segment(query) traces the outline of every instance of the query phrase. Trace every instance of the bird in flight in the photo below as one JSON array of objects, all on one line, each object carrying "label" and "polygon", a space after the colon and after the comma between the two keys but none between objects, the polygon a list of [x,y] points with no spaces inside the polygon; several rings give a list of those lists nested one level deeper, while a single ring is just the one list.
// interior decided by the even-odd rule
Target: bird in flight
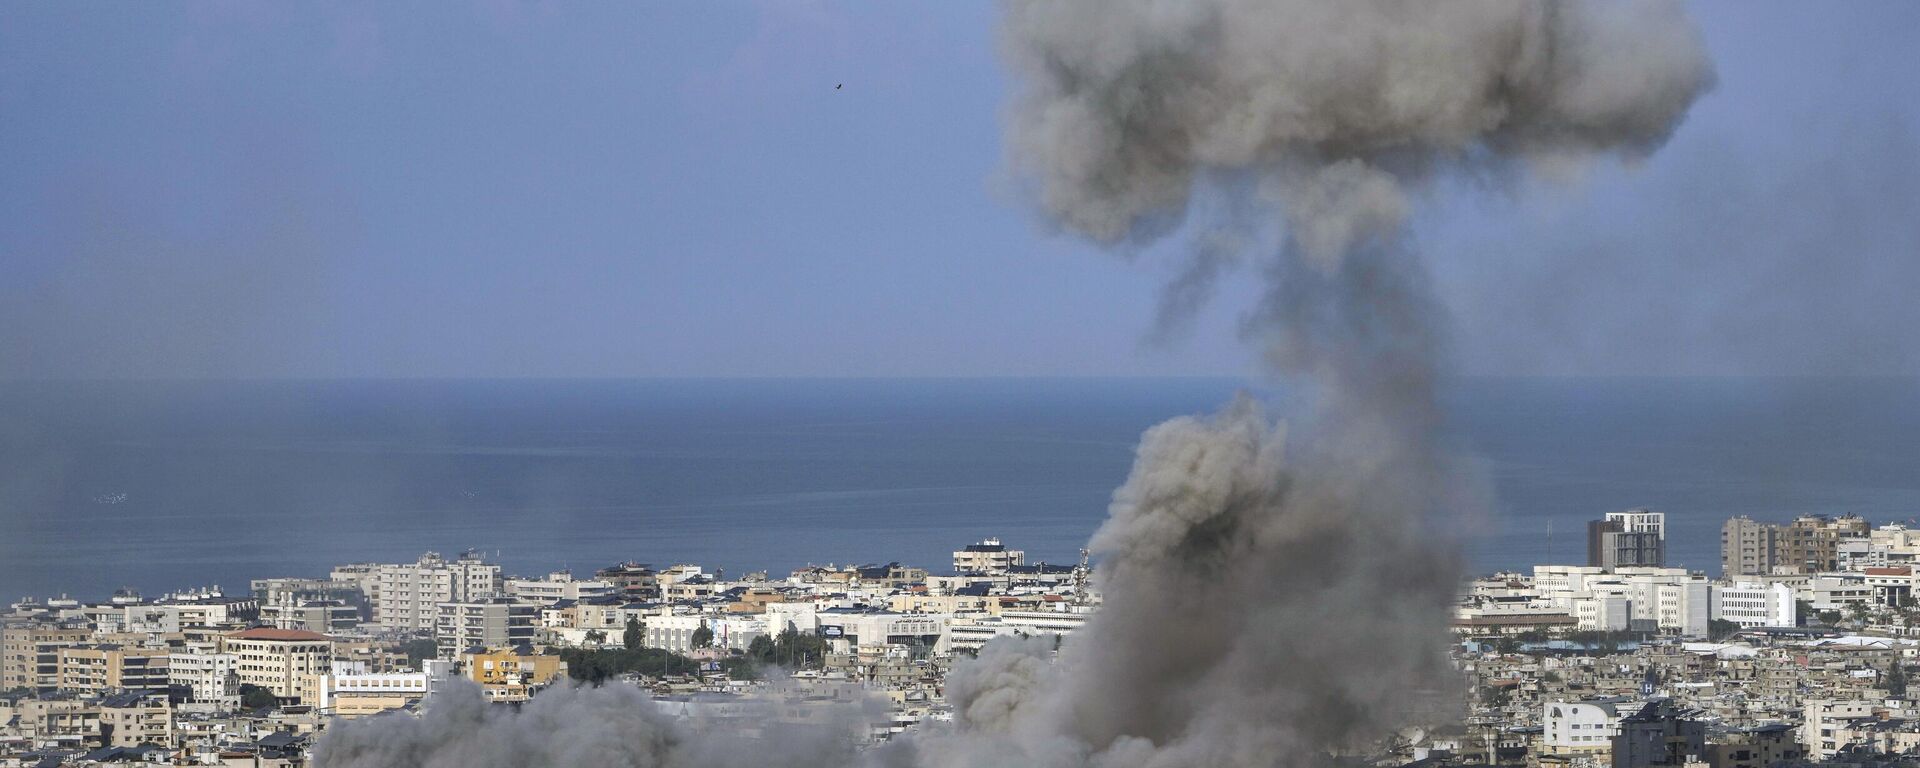
[{"label": "bird in flight", "polygon": [[838,90],[842,89],[844,84],[836,84],[836,90]]}]

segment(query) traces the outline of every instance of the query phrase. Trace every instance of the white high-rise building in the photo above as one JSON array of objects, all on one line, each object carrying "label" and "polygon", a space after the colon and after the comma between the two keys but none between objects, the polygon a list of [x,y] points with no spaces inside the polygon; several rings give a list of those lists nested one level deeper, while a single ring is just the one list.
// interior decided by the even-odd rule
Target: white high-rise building
[{"label": "white high-rise building", "polygon": [[1655,512],[1642,508],[1637,508],[1621,512],[1605,513],[1603,520],[1619,523],[1625,533],[1655,533],[1660,539],[1665,540],[1665,513]]},{"label": "white high-rise building", "polygon": [[373,596],[374,622],[388,628],[425,631],[434,631],[438,617],[438,604],[482,600],[500,595],[502,587],[501,569],[498,565],[487,563],[476,553],[469,551],[451,562],[430,551],[413,564],[385,564],[378,566],[378,586]]}]

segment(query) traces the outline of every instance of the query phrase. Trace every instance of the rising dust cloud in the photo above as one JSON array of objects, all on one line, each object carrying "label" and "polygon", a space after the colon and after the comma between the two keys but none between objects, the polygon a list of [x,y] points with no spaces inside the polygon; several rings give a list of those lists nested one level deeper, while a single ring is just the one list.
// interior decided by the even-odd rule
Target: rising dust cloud
[{"label": "rising dust cloud", "polygon": [[[1496,185],[1528,175],[1572,180],[1591,162],[1640,159],[1661,146],[1714,77],[1694,28],[1676,2],[1523,2],[1039,0],[1006,4],[1002,54],[1019,87],[1006,123],[1010,162],[1048,219],[1068,231],[1117,249],[1152,242],[1188,225],[1236,234],[1208,240],[1164,307],[1190,312],[1229,263],[1248,263],[1262,275],[1265,296],[1243,325],[1277,377],[1312,389],[1312,414],[1285,429],[1247,400],[1209,418],[1179,418],[1149,430],[1093,544],[1105,607],[1051,659],[1051,641],[997,643],[948,676],[956,723],[855,757],[827,748],[776,760],[778,765],[997,766],[1308,766],[1372,743],[1410,716],[1421,691],[1445,691],[1446,620],[1457,577],[1453,550],[1434,530],[1462,493],[1437,441],[1445,321],[1406,230],[1407,217],[1436,176],[1467,173]],[[480,714],[464,688],[423,717],[347,723],[330,731],[315,753],[322,768],[453,764],[472,765],[695,765],[707,738],[649,714],[634,694],[557,690],[515,714]],[[1186,221],[1198,192],[1230,197],[1236,221]],[[511,748],[476,750],[460,746],[497,729],[511,733]]]}]

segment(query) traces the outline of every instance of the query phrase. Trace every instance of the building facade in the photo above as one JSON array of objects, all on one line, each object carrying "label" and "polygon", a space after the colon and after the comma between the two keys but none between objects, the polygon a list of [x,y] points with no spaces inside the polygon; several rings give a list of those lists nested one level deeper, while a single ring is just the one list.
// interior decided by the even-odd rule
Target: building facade
[{"label": "building facade", "polygon": [[1769,584],[1739,582],[1729,585],[1721,585],[1714,588],[1712,618],[1732,622],[1744,628],[1797,626],[1798,620],[1794,592],[1792,586],[1782,583]]},{"label": "building facade", "polygon": [[437,606],[437,618],[434,629],[439,659],[456,661],[464,651],[474,648],[499,648],[533,643],[540,625],[540,607],[506,598],[490,598],[485,600],[444,602]]},{"label": "building facade", "polygon": [[1723,574],[1726,578],[1778,574],[1809,574],[1838,570],[1841,541],[1868,538],[1871,533],[1870,524],[1863,518],[1850,515],[1835,518],[1822,515],[1806,515],[1786,524],[1761,523],[1744,516],[1729,518],[1722,528],[1722,552]]},{"label": "building facade", "polygon": [[1008,549],[998,538],[989,538],[980,542],[968,545],[953,553],[953,567],[955,572],[963,574],[990,575],[1004,574],[1011,566],[1025,565],[1025,551]]},{"label": "building facade", "polygon": [[237,670],[238,657],[229,653],[174,653],[169,655],[167,672],[170,685],[188,688],[192,701],[233,706],[238,705],[239,697]]},{"label": "building facade", "polygon": [[265,688],[284,701],[311,703],[318,698],[318,677],[331,673],[332,640],[329,636],[308,631],[259,627],[223,635],[218,651],[235,656],[235,675],[240,684]]},{"label": "building facade", "polygon": [[92,632],[85,628],[64,627],[41,622],[17,622],[0,627],[0,691],[23,689],[49,692],[57,688],[59,675],[58,654],[60,648],[87,642]]},{"label": "building facade", "polygon": [[1665,514],[1642,509],[1608,513],[1600,520],[1590,522],[1588,526],[1588,565],[1609,569],[1623,567],[1660,567],[1664,565],[1665,545]]},{"label": "building facade", "polygon": [[378,566],[377,585],[373,599],[375,622],[390,629],[433,632],[439,615],[437,606],[442,603],[481,600],[498,596],[502,588],[501,567],[486,562],[476,553],[470,551],[453,560],[445,560],[438,553],[427,552],[415,563]]},{"label": "building facade", "polygon": [[165,689],[168,685],[168,648],[136,648],[110,644],[65,645],[57,651],[58,685],[59,690],[83,693],[102,693],[133,690]]}]

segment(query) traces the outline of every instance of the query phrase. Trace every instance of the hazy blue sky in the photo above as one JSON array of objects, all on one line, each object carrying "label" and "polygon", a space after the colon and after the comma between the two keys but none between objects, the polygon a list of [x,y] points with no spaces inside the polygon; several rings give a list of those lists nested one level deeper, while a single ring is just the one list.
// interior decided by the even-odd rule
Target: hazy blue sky
[{"label": "hazy blue sky", "polygon": [[[0,377],[1233,374],[1251,367],[1234,330],[1247,290],[1226,291],[1184,339],[1148,346],[1157,288],[1173,266],[1164,252],[1119,258],[1047,232],[1000,173],[999,113],[1007,85],[995,57],[996,8],[988,3],[108,4],[10,2],[0,6]],[[1920,373],[1920,53],[1920,3],[1719,3],[1695,8],[1721,77],[1667,149],[1638,170],[1597,172],[1586,184],[1494,196],[1457,183],[1435,190],[1417,226],[1455,320],[1456,355],[1470,373]]]}]

